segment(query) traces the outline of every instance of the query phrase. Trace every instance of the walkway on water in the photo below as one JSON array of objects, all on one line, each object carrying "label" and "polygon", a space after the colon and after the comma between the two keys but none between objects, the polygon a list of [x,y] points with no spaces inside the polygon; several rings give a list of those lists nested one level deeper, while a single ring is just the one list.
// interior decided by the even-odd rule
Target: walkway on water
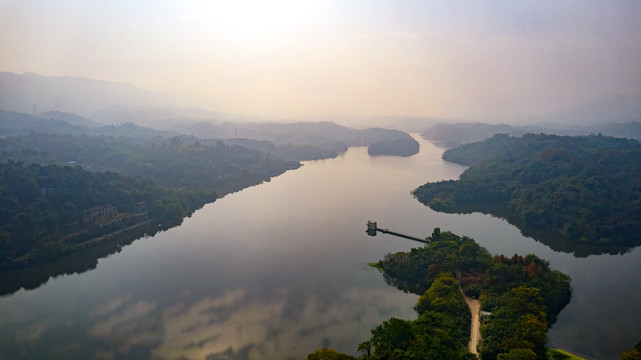
[{"label": "walkway on water", "polygon": [[[480,330],[480,301],[466,296],[460,284],[460,271],[456,271],[456,276],[459,290],[470,310],[472,316],[471,319],[471,328],[470,339],[468,346],[469,351],[477,357],[479,356],[477,349],[481,337]],[[380,232],[397,236],[428,244],[429,243],[428,239],[422,239],[392,231],[388,229],[378,228],[376,221],[370,220],[367,223],[367,234],[371,236],[376,236],[377,232]]]},{"label": "walkway on water", "polygon": [[470,310],[472,316],[471,321],[471,327],[470,340],[468,344],[468,348],[470,352],[478,357],[478,352],[477,350],[478,344],[481,338],[480,329],[480,301],[466,296],[460,284],[460,272],[457,271],[457,279],[459,290]]}]

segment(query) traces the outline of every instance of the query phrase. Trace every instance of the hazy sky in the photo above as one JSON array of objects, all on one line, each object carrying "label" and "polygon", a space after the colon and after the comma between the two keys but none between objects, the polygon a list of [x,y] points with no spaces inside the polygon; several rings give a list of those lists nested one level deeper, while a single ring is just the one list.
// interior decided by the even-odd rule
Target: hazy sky
[{"label": "hazy sky", "polygon": [[265,116],[288,117],[347,115],[404,115],[498,119],[571,107],[620,94],[641,95],[641,1],[539,0],[532,1],[324,0],[143,1],[127,0],[0,0],[0,70],[20,73],[29,71],[45,75],[65,75],[131,83],[149,90],[190,92],[212,97],[217,110]]}]

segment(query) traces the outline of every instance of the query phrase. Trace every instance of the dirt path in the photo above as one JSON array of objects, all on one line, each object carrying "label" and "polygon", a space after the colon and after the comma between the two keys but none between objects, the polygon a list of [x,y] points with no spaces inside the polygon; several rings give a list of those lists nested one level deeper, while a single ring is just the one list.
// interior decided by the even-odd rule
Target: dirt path
[{"label": "dirt path", "polygon": [[474,354],[478,356],[477,347],[478,343],[480,340],[480,301],[464,296],[465,300],[467,304],[470,309],[472,315],[471,324],[471,330],[470,341],[468,344],[469,351]]},{"label": "dirt path", "polygon": [[[477,347],[480,340],[480,301],[466,296],[463,291],[460,285],[460,280],[458,283],[460,292],[469,308],[472,316],[471,321],[471,329],[470,340],[468,344],[468,348],[470,352],[478,357]],[[460,273],[457,272],[457,280],[461,279],[460,278]]]}]

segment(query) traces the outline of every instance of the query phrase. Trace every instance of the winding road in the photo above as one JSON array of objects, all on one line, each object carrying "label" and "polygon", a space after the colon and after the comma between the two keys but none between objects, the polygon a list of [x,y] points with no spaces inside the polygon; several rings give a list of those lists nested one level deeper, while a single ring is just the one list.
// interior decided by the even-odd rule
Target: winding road
[{"label": "winding road", "polygon": [[460,282],[460,273],[457,272],[457,278],[458,282],[459,290],[470,310],[472,316],[471,321],[471,329],[470,340],[468,344],[468,348],[470,352],[478,357],[477,347],[480,340],[480,301],[466,296],[461,287]]}]

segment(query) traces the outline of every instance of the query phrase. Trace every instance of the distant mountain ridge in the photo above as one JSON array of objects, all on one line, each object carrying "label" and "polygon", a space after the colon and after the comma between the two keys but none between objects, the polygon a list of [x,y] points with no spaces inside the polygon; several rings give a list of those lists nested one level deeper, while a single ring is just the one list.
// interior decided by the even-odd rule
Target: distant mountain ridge
[{"label": "distant mountain ridge", "polygon": [[[145,90],[132,84],[65,76],[45,76],[28,72],[21,74],[9,72],[0,72],[0,109],[36,115],[43,112],[57,111],[63,113],[75,113],[82,117],[108,124],[131,122],[147,127],[168,129],[180,122],[188,121],[193,122],[205,120],[209,122],[257,122],[266,120],[257,117],[239,114],[233,114],[219,111],[220,105],[216,103],[215,99],[193,94],[157,92]],[[584,126],[626,121],[641,118],[641,95],[619,95],[577,107],[565,109],[548,113],[514,118],[510,123],[554,127],[580,125]],[[312,121],[327,120],[335,122],[348,123],[359,128],[372,127],[390,127],[407,131],[422,131],[427,127],[440,122],[448,122],[447,119],[428,117],[411,117],[405,116],[348,118],[350,117],[316,118],[312,115],[307,119]]]},{"label": "distant mountain ridge", "polygon": [[607,123],[599,125],[592,125],[576,126],[571,128],[567,127],[559,127],[555,128],[540,126],[515,126],[504,124],[466,123],[452,123],[454,124],[443,123],[435,125],[420,134],[428,140],[436,142],[445,147],[451,148],[461,145],[485,140],[497,134],[505,134],[516,137],[522,136],[528,133],[578,136],[582,135],[599,134],[621,138],[628,138],[637,140],[641,140],[641,116],[633,121],[623,122]]},{"label": "distant mountain ridge", "polygon": [[[101,135],[118,137],[123,136],[133,138],[146,138],[161,137],[166,138],[178,135],[176,132],[165,131],[139,126],[130,122],[121,123],[113,125],[104,125],[81,117],[75,114],[69,113],[48,112],[39,114],[37,117],[22,113],[0,109],[0,136],[14,136],[27,135],[32,133],[51,134],[90,135],[98,136]],[[93,126],[82,125],[85,123]],[[68,120],[74,121],[70,124]]]},{"label": "distant mountain ridge", "polygon": [[57,111],[46,111],[37,114],[37,117],[48,120],[55,120],[64,121],[72,125],[83,126],[90,128],[103,126],[104,124],[98,122],[78,115],[77,114]]},{"label": "distant mountain ridge", "polygon": [[618,95],[612,97],[603,99],[592,103],[580,106],[556,111],[545,114],[526,116],[515,119],[515,123],[522,124],[539,124],[543,126],[569,127],[578,125],[581,126],[591,126],[608,123],[621,122],[625,122],[641,118],[641,95]]},{"label": "distant mountain ridge", "polygon": [[[334,157],[353,146],[375,146],[374,155],[384,155],[411,156],[418,152],[419,144],[407,133],[397,130],[374,128],[358,130],[330,122],[260,123],[234,123],[228,122],[217,124],[203,122],[177,127],[172,130],[161,130],[137,125],[130,121],[104,126],[95,126],[96,123],[72,113],[48,112],[39,117],[32,116],[27,114],[0,109],[0,137],[27,135],[34,133],[45,134],[97,135],[143,139],[160,138],[171,138],[181,135],[190,135],[202,139],[226,140],[235,139],[234,144],[267,152],[285,159],[301,161],[318,158]],[[272,143],[279,146],[271,147],[259,141]],[[69,120],[77,124],[88,125],[72,125],[64,120]],[[300,151],[300,156],[292,156],[296,151]]]},{"label": "distant mountain ridge", "polygon": [[151,93],[129,84],[70,77],[49,77],[31,73],[26,73],[21,75],[3,71],[0,75],[0,107],[12,111],[27,113],[33,112],[34,105],[37,112],[53,110],[59,111],[72,112],[84,117],[90,117],[98,111],[114,104],[160,105],[159,101],[154,98]]},{"label": "distant mountain ridge", "polygon": [[0,108],[7,110],[35,115],[39,113],[52,111],[71,113],[107,124],[129,121],[136,116],[136,124],[157,128],[167,128],[180,121],[194,121],[210,118],[248,121],[256,118],[208,110],[207,109],[215,107],[213,100],[198,95],[147,91],[131,84],[73,77],[51,77],[31,73],[17,74],[9,72],[0,72]]}]

